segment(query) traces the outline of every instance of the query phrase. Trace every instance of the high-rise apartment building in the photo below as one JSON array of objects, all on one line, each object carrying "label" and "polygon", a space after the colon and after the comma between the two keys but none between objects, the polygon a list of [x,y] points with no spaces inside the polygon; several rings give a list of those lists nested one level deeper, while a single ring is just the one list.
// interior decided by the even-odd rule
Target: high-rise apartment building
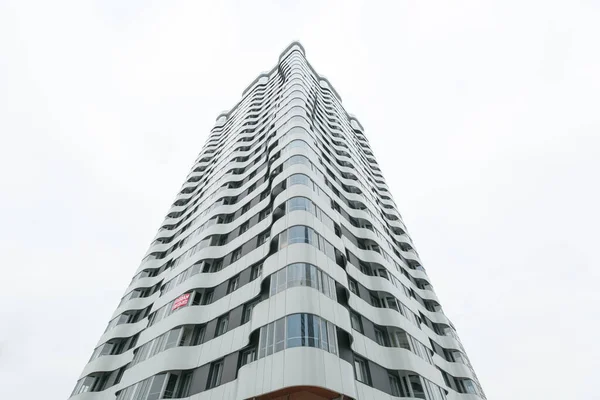
[{"label": "high-rise apartment building", "polygon": [[291,43],[272,70],[259,76],[244,92],[240,103],[217,118],[216,124],[85,367],[72,394],[72,400],[237,399],[391,399],[398,398],[475,400],[485,398],[453,325],[443,311],[357,119],[346,112],[335,89],[310,66],[299,43]]}]

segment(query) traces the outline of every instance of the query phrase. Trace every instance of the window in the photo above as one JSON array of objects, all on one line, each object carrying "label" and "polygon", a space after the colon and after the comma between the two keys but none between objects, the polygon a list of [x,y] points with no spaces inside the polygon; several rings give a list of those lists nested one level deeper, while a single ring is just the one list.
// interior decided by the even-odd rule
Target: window
[{"label": "window", "polygon": [[389,296],[385,298],[385,303],[387,308],[393,309],[399,312],[400,312],[396,299],[393,297]]},{"label": "window", "polygon": [[217,337],[223,334],[227,331],[229,314],[224,316],[220,317],[217,322],[216,332],[215,333],[215,337]]},{"label": "window", "polygon": [[414,397],[424,399],[426,399],[424,389],[421,380],[420,376],[416,375],[409,375],[409,379],[414,395]]},{"label": "window", "polygon": [[298,139],[294,140],[293,140],[288,143],[285,149],[288,150],[290,150],[294,148],[309,148],[308,145],[308,143],[302,140]]},{"label": "window", "polygon": [[360,269],[363,274],[371,276],[372,274],[371,268],[367,265],[363,263],[360,263],[359,265]]},{"label": "window", "polygon": [[262,263],[260,264],[254,265],[251,270],[251,275],[250,280],[252,281],[259,277],[262,273]]},{"label": "window", "polygon": [[217,260],[215,260],[210,268],[210,272],[213,273],[220,271],[223,267],[223,260],[221,259]]},{"label": "window", "polygon": [[245,214],[250,208],[250,203],[248,203],[243,206],[241,211],[241,215]]},{"label": "window", "polygon": [[368,385],[371,384],[369,371],[367,362],[364,360],[355,356],[354,362],[355,374],[357,380]]},{"label": "window", "polygon": [[[446,400],[446,396],[445,391],[438,386],[432,382],[422,377],[422,381],[424,385],[424,388],[427,394],[427,399],[432,400]],[[477,394],[484,398],[483,393],[477,392],[472,392],[473,394]]]},{"label": "window", "polygon": [[269,190],[266,190],[262,192],[260,198],[261,201],[265,199],[269,196],[270,192]]},{"label": "window", "polygon": [[399,379],[397,376],[390,374],[389,376],[389,380],[391,389],[391,393],[393,396],[400,397],[407,397],[403,391],[402,390]]},{"label": "window", "polygon": [[260,302],[258,301],[253,301],[255,302],[247,303],[244,307],[242,319],[242,324],[243,324],[251,320],[252,312],[253,308]]},{"label": "window", "polygon": [[299,286],[306,286],[314,288],[336,301],[337,298],[336,293],[335,281],[327,274],[312,264],[304,263],[295,263],[287,266],[270,276],[270,296],[274,295],[288,288]]},{"label": "window", "polygon": [[211,289],[210,291],[206,291],[204,294],[204,297],[202,301],[202,304],[205,305],[212,303],[213,295],[214,292]]},{"label": "window", "polygon": [[240,281],[239,275],[230,279],[229,282],[227,290],[227,294],[229,294],[238,289],[239,285],[239,279]]},{"label": "window", "polygon": [[188,397],[189,395],[189,390],[191,385],[191,381],[193,373],[191,371],[189,372],[185,372],[181,377],[181,382],[177,391],[177,394],[173,397],[176,398],[181,398]]},{"label": "window", "polygon": [[350,279],[348,280],[349,284],[349,287],[351,292],[357,295],[359,294],[358,289],[358,287],[357,282],[352,279]]},{"label": "window", "polygon": [[176,384],[177,386],[178,377],[176,374],[170,373],[167,382],[162,398],[167,399],[173,398],[174,393],[175,395]]},{"label": "window", "polygon": [[270,236],[270,231],[266,231],[268,232],[264,232],[258,236],[258,244],[259,246],[267,242]]},{"label": "window", "polygon": [[387,346],[387,335],[382,330],[378,328],[374,328],[376,340],[379,345],[383,346]]},{"label": "window", "polygon": [[78,381],[71,395],[72,396],[82,393],[91,391],[92,387],[96,381],[97,378],[92,376],[88,376]]},{"label": "window", "polygon": [[247,221],[240,226],[239,231],[239,235],[241,235],[249,229],[249,222]]},{"label": "window", "polygon": [[289,245],[296,243],[306,243],[316,247],[327,255],[330,259],[334,260],[336,259],[335,250],[332,244],[316,233],[313,229],[303,225],[297,225],[289,228],[288,230],[281,232],[278,239],[279,243],[279,250]]},{"label": "window", "polygon": [[314,243],[314,231],[310,228],[306,226],[294,226],[288,229],[288,244],[301,243]]},{"label": "window", "polygon": [[371,305],[380,309],[381,305],[379,298],[373,295],[370,296],[371,301]]},{"label": "window", "polygon": [[255,347],[251,347],[246,349],[241,352],[240,359],[240,367],[252,362],[256,359],[256,349]]},{"label": "window", "polygon": [[202,294],[198,292],[192,292],[192,296],[191,294],[192,300],[191,305],[194,306],[200,305],[201,303]]},{"label": "window", "polygon": [[206,329],[206,325],[200,325],[202,326],[197,326],[195,327],[192,335],[191,344],[189,344],[193,346],[201,344],[204,342],[204,338]]},{"label": "window", "polygon": [[259,217],[259,221],[261,221],[267,217],[269,215],[270,211],[270,207],[260,212]]},{"label": "window", "polygon": [[148,394],[146,398],[147,400],[151,400],[160,399],[163,386],[163,385],[167,375],[163,373],[163,374],[158,375],[154,376],[149,389]]},{"label": "window", "polygon": [[287,201],[287,204],[288,212],[291,212],[297,210],[309,211],[314,213],[313,209],[314,209],[313,202],[308,199],[304,197],[295,197]]},{"label": "window", "polygon": [[315,315],[309,314],[293,314],[280,319],[267,325],[262,327],[260,331],[259,352],[259,358],[269,355],[287,348],[298,347],[317,347],[337,355],[337,335],[335,325]]},{"label": "window", "polygon": [[242,251],[241,252],[241,248],[237,248],[239,249],[234,250],[232,254],[231,261],[232,262],[234,262],[240,259]]},{"label": "window", "polygon": [[250,185],[248,189],[248,193],[250,193],[255,190],[256,186],[255,182],[254,184]]},{"label": "window", "polygon": [[377,271],[379,276],[388,280],[389,280],[389,278],[388,274],[386,270],[382,268],[379,268]]},{"label": "window", "polygon": [[220,385],[223,371],[223,360],[218,360],[220,361],[213,362],[210,367],[209,378],[208,377],[207,389],[211,389]]},{"label": "window", "polygon": [[397,331],[392,335],[393,343],[394,347],[398,347],[406,349],[410,351],[411,351],[411,348],[409,342],[408,337],[406,333],[402,331]]},{"label": "window", "polygon": [[312,182],[309,177],[303,174],[296,174],[289,176],[287,182],[287,186],[293,186],[291,185],[301,184],[312,188]]},{"label": "window", "polygon": [[353,312],[350,313],[351,320],[351,324],[352,328],[362,333],[362,326],[361,319],[359,315]]}]

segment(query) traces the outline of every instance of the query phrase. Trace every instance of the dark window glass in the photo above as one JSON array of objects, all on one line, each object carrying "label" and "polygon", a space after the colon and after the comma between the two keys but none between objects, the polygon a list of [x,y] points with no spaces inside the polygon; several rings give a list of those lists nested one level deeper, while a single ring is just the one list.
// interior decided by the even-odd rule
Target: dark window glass
[{"label": "dark window glass", "polygon": [[223,369],[223,359],[212,363],[210,369],[208,382],[207,389],[210,389],[220,385]]},{"label": "dark window glass", "polygon": [[251,272],[251,281],[252,281],[259,277],[262,273],[262,263],[253,266]]},{"label": "dark window glass", "polygon": [[366,384],[369,385],[371,384],[370,380],[370,376],[367,362],[365,360],[355,357],[354,363],[356,379],[361,382]]},{"label": "dark window glass", "polygon": [[216,331],[215,336],[219,336],[223,334],[227,331],[228,323],[228,314],[224,316],[220,317],[217,323]]},{"label": "dark window glass", "polygon": [[230,279],[228,286],[227,293],[228,295],[239,288],[239,275]]},{"label": "dark window glass", "polygon": [[204,293],[204,299],[202,300],[202,304],[205,305],[212,303],[213,295],[213,291],[211,290]]},{"label": "dark window glass", "polygon": [[238,260],[241,256],[241,248],[237,248],[232,254],[232,258],[231,261],[234,262]]},{"label": "dark window glass", "polygon": [[351,318],[351,324],[352,328],[362,333],[362,326],[360,317],[358,314],[351,312],[350,316]]},{"label": "dark window glass", "polygon": [[240,366],[246,365],[247,364],[255,360],[256,358],[256,350],[253,346],[252,348],[246,349],[242,351],[240,358]]}]

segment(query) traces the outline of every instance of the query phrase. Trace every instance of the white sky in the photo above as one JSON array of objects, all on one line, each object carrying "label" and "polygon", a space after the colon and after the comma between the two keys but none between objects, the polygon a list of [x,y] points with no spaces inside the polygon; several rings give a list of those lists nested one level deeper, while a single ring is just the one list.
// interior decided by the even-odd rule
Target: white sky
[{"label": "white sky", "polygon": [[221,6],[195,1],[48,1],[0,0],[0,126],[1,208],[5,225],[1,232],[0,399],[63,399],[67,398],[220,111],[231,108],[241,97],[242,90],[261,72],[271,69],[281,52],[293,39],[301,40],[314,67],[329,79],[341,95],[346,109],[360,120],[448,316],[454,321],[489,399],[598,399],[600,305],[598,255],[600,143],[600,3],[593,1],[489,1],[305,2],[240,2]]}]

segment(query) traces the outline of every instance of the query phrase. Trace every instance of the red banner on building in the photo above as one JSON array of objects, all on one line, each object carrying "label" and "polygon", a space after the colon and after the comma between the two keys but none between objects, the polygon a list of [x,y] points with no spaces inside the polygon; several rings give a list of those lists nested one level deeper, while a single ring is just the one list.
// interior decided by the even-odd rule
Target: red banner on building
[{"label": "red banner on building", "polygon": [[175,300],[172,307],[172,311],[185,306],[187,305],[191,294],[187,293],[180,296],[176,299]]}]

